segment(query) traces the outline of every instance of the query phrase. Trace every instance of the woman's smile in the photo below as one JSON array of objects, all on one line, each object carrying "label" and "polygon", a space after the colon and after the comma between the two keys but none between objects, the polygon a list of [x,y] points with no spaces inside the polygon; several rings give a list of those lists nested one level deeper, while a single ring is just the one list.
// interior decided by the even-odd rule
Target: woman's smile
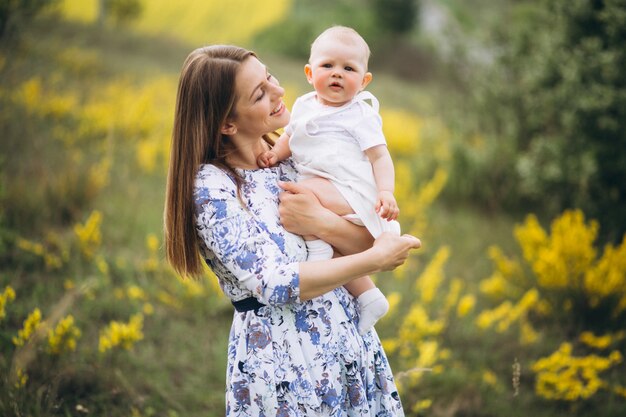
[{"label": "woman's smile", "polygon": [[284,111],[286,107],[285,106],[284,102],[281,101],[277,107],[270,113],[270,117],[271,116],[281,115]]}]

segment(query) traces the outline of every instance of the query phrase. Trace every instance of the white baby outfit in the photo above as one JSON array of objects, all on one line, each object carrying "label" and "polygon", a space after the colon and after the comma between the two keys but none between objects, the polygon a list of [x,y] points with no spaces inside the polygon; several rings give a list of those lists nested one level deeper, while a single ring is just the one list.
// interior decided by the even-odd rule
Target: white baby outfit
[{"label": "white baby outfit", "polygon": [[[350,102],[340,107],[325,106],[316,99],[316,91],[298,97],[293,107],[291,121],[285,130],[290,136],[290,149],[301,179],[320,177],[328,179],[339,191],[353,209],[358,219],[347,217],[352,221],[365,226],[375,239],[385,230],[400,235],[399,222],[382,219],[375,211],[377,188],[371,164],[364,151],[377,145],[387,145],[382,130],[382,120],[378,112],[379,105],[377,99],[369,92],[361,92]],[[371,105],[365,101],[370,100]]]}]

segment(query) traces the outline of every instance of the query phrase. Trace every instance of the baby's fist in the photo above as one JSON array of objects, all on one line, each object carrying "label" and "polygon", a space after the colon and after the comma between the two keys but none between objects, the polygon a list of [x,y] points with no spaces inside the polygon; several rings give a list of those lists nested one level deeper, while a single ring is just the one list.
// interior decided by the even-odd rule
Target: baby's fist
[{"label": "baby's fist", "polygon": [[276,164],[277,162],[277,157],[275,153],[271,151],[266,151],[262,153],[257,157],[257,165],[261,168],[267,168],[272,166]]},{"label": "baby's fist", "polygon": [[379,191],[377,198],[377,203],[375,209],[378,214],[384,219],[388,221],[397,220],[399,213],[399,208],[395,199],[392,192],[388,191]]}]

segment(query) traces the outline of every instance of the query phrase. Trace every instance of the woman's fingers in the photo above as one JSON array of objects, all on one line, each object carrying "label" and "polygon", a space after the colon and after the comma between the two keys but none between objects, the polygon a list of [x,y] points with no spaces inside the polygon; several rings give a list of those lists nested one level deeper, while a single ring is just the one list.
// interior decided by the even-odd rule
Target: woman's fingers
[{"label": "woman's fingers", "polygon": [[405,234],[401,236],[397,236],[387,232],[385,232],[376,239],[375,244],[383,255],[383,270],[392,270],[404,263],[408,257],[411,250],[418,249],[421,247],[421,241],[417,238],[409,234]]},{"label": "woman's fingers", "polygon": [[417,249],[421,248],[422,244],[421,245],[421,240],[416,237],[413,236],[408,234],[405,234],[400,237],[407,239],[407,241],[412,249]]},{"label": "woman's fingers", "polygon": [[292,194],[314,194],[310,190],[303,186],[295,182],[287,182],[279,181],[278,183],[279,187],[283,189],[286,192]]}]

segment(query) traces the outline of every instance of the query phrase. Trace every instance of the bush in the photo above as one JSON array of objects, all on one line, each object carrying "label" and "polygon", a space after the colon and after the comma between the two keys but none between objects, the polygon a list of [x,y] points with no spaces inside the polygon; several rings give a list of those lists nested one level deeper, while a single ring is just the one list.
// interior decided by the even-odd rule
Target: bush
[{"label": "bush", "polygon": [[371,0],[372,7],[374,16],[377,23],[383,32],[394,34],[404,34],[413,30],[418,20],[419,12],[419,0]]},{"label": "bush", "polygon": [[341,25],[353,27],[372,46],[378,32],[370,8],[365,6],[361,0],[318,0],[314,2],[306,0],[294,0],[291,11],[285,19],[260,32],[254,39],[255,46],[299,59],[308,59],[311,44],[320,33],[327,28],[334,25]]},{"label": "bush", "polygon": [[101,25],[109,17],[114,21],[120,23],[127,23],[136,19],[139,18],[143,10],[143,6],[139,0],[99,0],[100,4],[100,13],[98,19]]},{"label": "bush", "polygon": [[[473,117],[478,118],[477,129],[495,140],[511,143],[515,153],[507,155],[510,171],[505,177],[510,192],[518,197],[511,204],[525,203],[543,206],[553,214],[567,208],[578,207],[599,220],[605,227],[603,239],[618,240],[626,229],[626,217],[619,211],[626,203],[626,73],[620,69],[626,67],[626,2],[613,0],[574,3],[561,0],[557,1],[522,2],[513,6],[511,15],[501,21],[495,30],[489,50],[493,55],[493,63],[472,63],[467,88],[472,96],[465,110]],[[462,164],[454,174],[451,182],[466,180]],[[477,190],[484,185],[478,176],[471,185]],[[490,163],[497,164],[500,157],[495,154]],[[461,155],[461,161],[469,159],[469,155]],[[487,174],[488,179],[500,174]]]},{"label": "bush", "polygon": [[382,341],[388,354],[395,361],[396,377],[405,408],[410,415],[527,415],[546,416],[559,415],[584,416],[588,415],[605,416],[621,415],[626,410],[624,400],[626,396],[623,352],[626,345],[626,333],[622,327],[626,316],[626,236],[619,246],[607,245],[602,251],[595,246],[600,225],[595,221],[586,221],[581,211],[567,211],[554,219],[549,230],[545,230],[534,215],[528,215],[523,223],[515,227],[514,235],[521,250],[521,259],[493,245],[488,252],[493,264],[492,273],[475,287],[464,279],[447,277],[446,265],[453,255],[449,247],[440,247],[416,277],[411,264],[393,277],[402,280],[407,278],[407,291],[387,294],[392,307],[385,325],[396,327],[396,333]]},{"label": "bush", "polygon": [[59,0],[5,0],[0,3],[0,40],[11,34],[17,33],[23,27],[29,24],[32,19],[46,8],[57,2]]},{"label": "bush", "polygon": [[481,312],[475,323],[482,329],[491,329],[503,334],[511,329],[518,333],[520,345],[535,346],[539,357],[528,357],[534,375],[535,392],[538,397],[551,401],[563,401],[572,413],[584,413],[585,407],[601,404],[610,399],[618,399],[624,396],[623,359],[622,355],[625,345],[623,322],[626,317],[626,234],[619,246],[607,245],[601,253],[595,246],[599,228],[597,221],[586,222],[581,210],[565,212],[553,221],[549,233],[542,228],[535,216],[529,215],[523,224],[515,228],[515,236],[522,250],[524,262],[506,256],[496,247],[489,251],[495,267],[493,275],[481,283],[481,290],[496,306]]}]

